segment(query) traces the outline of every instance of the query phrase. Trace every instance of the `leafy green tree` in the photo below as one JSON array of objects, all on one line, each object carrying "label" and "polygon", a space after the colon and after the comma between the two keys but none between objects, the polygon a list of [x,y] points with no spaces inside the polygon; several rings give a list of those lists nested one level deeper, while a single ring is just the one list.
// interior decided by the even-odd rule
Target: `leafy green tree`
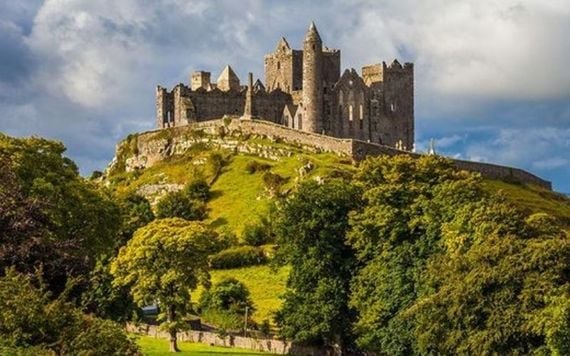
[{"label": "leafy green tree", "polygon": [[424,273],[429,258],[441,251],[440,241],[443,222],[452,220],[457,210],[467,202],[480,200],[482,194],[473,175],[454,170],[448,161],[436,157],[412,158],[408,156],[370,158],[362,162],[354,178],[354,183],[362,188],[366,207],[351,216],[351,229],[348,235],[348,241],[354,249],[361,266],[352,281],[351,306],[359,313],[355,326],[358,345],[363,349],[395,355],[408,355],[418,352],[414,336],[414,320],[405,316],[403,312],[428,291]]},{"label": "leafy green tree", "polygon": [[113,284],[113,276],[110,272],[111,256],[107,255],[99,258],[94,268],[89,272],[88,287],[81,296],[81,305],[85,312],[92,314],[98,317],[111,320],[122,323],[132,320],[137,320],[141,315],[140,309],[134,301],[127,286],[117,286]]},{"label": "leafy green tree", "polygon": [[570,352],[570,278],[568,274],[570,263],[570,238],[553,218],[545,214],[536,214],[527,218],[505,202],[485,201],[484,203],[467,205],[458,211],[455,219],[445,226],[443,237],[446,252],[430,262],[426,271],[432,291],[407,311],[408,316],[418,321],[415,333],[422,353],[437,354],[545,354],[564,355]]},{"label": "leafy green tree", "polygon": [[255,310],[249,291],[246,286],[235,278],[226,278],[216,284],[211,288],[202,294],[200,300],[200,306],[201,316],[207,321],[216,326],[223,331],[240,329],[244,324],[244,316],[247,315],[249,320]]},{"label": "leafy green tree", "polygon": [[41,282],[41,275],[33,276],[21,274],[11,268],[6,270],[4,276],[0,278],[0,341],[0,350],[1,354],[48,355],[72,355],[139,355],[138,348],[127,336],[122,328],[113,322],[85,316],[72,304],[65,301],[65,292],[54,299]]},{"label": "leafy green tree", "polygon": [[117,248],[125,244],[132,236],[136,230],[151,222],[155,217],[150,202],[144,197],[136,193],[132,193],[122,198],[118,199],[118,201],[121,213],[122,223],[120,234],[121,234],[121,239],[120,244]]},{"label": "leafy green tree", "polygon": [[0,161],[2,165],[0,184],[0,264],[0,272],[7,266],[15,266],[18,271],[29,273],[41,267],[44,280],[56,294],[62,291],[68,279],[85,275],[94,266],[97,256],[112,251],[115,244],[120,224],[120,216],[118,207],[108,195],[93,183],[86,180],[79,176],[77,168],[73,162],[64,156],[65,148],[61,143],[39,138],[16,139],[0,134]]},{"label": "leafy green tree", "polygon": [[135,301],[140,307],[157,302],[164,310],[166,315],[161,316],[163,321],[162,326],[170,332],[170,351],[177,351],[176,335],[182,325],[181,318],[191,309],[191,300],[190,291],[196,288],[199,283],[207,284],[209,280],[208,265],[208,255],[218,249],[217,234],[201,223],[188,221],[178,218],[169,218],[156,220],[136,231],[132,239],[120,250],[116,260],[112,263],[111,272],[115,278],[114,283],[118,286],[128,286]]},{"label": "leafy green tree", "polygon": [[246,286],[238,280],[234,278],[225,278],[203,293],[200,299],[200,306],[201,310],[215,309],[216,310],[229,311],[241,315],[245,315],[245,309],[248,308],[248,312],[253,313],[254,310],[252,301],[250,297],[250,293]]},{"label": "leafy green tree", "polygon": [[170,192],[159,201],[156,207],[157,215],[158,218],[172,218],[176,217],[191,221],[194,220],[201,220],[205,218],[206,214],[206,205],[201,201],[193,199],[187,195],[184,191],[179,191],[177,192]]},{"label": "leafy green tree", "polygon": [[313,181],[303,183],[293,195],[283,203],[276,222],[277,242],[280,247],[278,259],[291,264],[291,272],[287,282],[287,290],[284,295],[284,304],[276,318],[277,323],[281,328],[282,335],[296,341],[329,345],[337,344],[346,349],[350,346],[352,338],[351,331],[353,313],[348,306],[349,282],[355,268],[355,260],[353,251],[345,242],[345,235],[348,228],[349,212],[360,207],[359,190],[340,180],[331,180],[321,185]]}]

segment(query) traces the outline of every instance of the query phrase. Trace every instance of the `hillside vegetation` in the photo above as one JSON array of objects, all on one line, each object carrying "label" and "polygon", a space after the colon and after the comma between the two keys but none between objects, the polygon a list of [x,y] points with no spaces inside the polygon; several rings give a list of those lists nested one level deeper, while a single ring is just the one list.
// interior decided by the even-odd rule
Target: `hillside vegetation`
[{"label": "hillside vegetation", "polygon": [[[203,144],[192,145],[184,154],[172,156],[146,169],[127,172],[115,172],[106,176],[105,181],[121,196],[135,191],[145,196],[152,202],[156,202],[166,191],[181,189],[183,185],[198,177],[202,177],[211,184],[211,198],[207,203],[207,222],[221,233],[231,232],[237,236],[241,235],[245,226],[255,223],[268,213],[270,206],[277,196],[285,196],[298,183],[304,180],[319,180],[324,178],[351,175],[356,169],[347,158],[331,153],[314,152],[260,138],[255,138],[255,144],[285,150],[289,149],[294,154],[271,159],[254,154],[240,153]],[[282,304],[280,297],[284,293],[289,267],[275,271],[266,265],[212,271],[212,282],[216,283],[228,277],[236,278],[247,286],[256,309],[252,319],[258,323],[271,319]],[[570,227],[570,201],[562,195],[534,186],[491,180],[483,180],[483,188],[494,195],[501,195],[528,213],[544,212],[558,217]],[[276,187],[270,186],[264,176],[269,172],[280,177],[280,184]],[[216,169],[212,162],[213,154],[223,158],[220,169]],[[198,291],[193,297],[197,301],[202,291]],[[128,159],[124,154],[120,159]]]}]

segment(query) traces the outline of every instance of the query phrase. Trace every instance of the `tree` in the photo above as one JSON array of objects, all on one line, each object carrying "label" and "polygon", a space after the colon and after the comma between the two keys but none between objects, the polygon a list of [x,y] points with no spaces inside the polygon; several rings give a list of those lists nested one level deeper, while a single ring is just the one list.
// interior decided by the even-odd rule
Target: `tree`
[{"label": "tree", "polygon": [[136,230],[151,222],[155,217],[150,202],[144,197],[135,193],[131,193],[124,197],[117,199],[120,207],[122,222],[120,236],[121,234],[121,239],[117,247],[118,248],[125,244],[132,236]]},{"label": "tree", "polygon": [[29,273],[41,267],[44,279],[55,295],[63,290],[68,279],[85,275],[94,266],[97,256],[112,251],[115,244],[120,223],[119,209],[107,193],[92,183],[79,176],[77,168],[73,162],[64,156],[65,148],[61,143],[39,138],[16,139],[0,134],[0,163],[2,167],[0,176],[0,275],[6,266],[15,266],[18,271]]},{"label": "tree", "polygon": [[250,293],[246,286],[235,278],[226,278],[216,284],[211,288],[202,294],[200,300],[200,309],[202,317],[219,328],[224,330],[241,328],[243,325],[243,319],[246,315],[250,318],[255,310],[253,303],[250,297]]},{"label": "tree", "polygon": [[426,272],[432,292],[425,296],[421,301],[410,307],[406,314],[417,321],[415,332],[419,346],[419,351],[426,354],[543,354],[561,355],[570,353],[570,278],[568,274],[570,263],[570,238],[555,219],[545,214],[536,214],[527,218],[521,213],[505,202],[491,200],[480,204],[471,204],[458,211],[456,218],[445,226],[443,237],[445,252],[430,262]]},{"label": "tree", "polygon": [[181,319],[189,310],[191,306],[191,300],[190,291],[196,288],[200,282],[205,284],[209,281],[208,266],[208,255],[218,248],[217,234],[201,223],[188,221],[178,218],[169,218],[156,220],[136,231],[132,239],[120,250],[116,260],[112,263],[111,272],[115,278],[114,283],[118,286],[128,286],[135,301],[140,307],[157,302],[165,311],[162,326],[170,332],[170,351],[177,351],[176,335],[181,326]]},{"label": "tree", "polygon": [[55,354],[92,355],[138,355],[139,351],[133,341],[129,339],[122,328],[113,322],[85,316],[72,304],[65,301],[65,292],[54,299],[41,281],[41,274],[33,275],[26,275],[16,272],[13,267],[5,271],[4,276],[0,278],[0,341],[0,353],[5,354],[26,354],[33,355],[40,354],[51,355]]},{"label": "tree", "polygon": [[441,252],[442,223],[453,219],[458,209],[468,202],[480,200],[483,195],[478,185],[478,178],[465,172],[455,171],[447,160],[431,156],[418,159],[406,156],[370,158],[362,162],[353,182],[362,188],[366,207],[351,216],[348,241],[355,250],[360,267],[354,275],[351,285],[351,305],[358,313],[358,318],[354,326],[357,336],[357,343],[362,349],[396,355],[408,355],[418,352],[414,335],[415,321],[405,316],[404,311],[429,291],[424,271],[430,258]]},{"label": "tree", "polygon": [[297,341],[329,345],[338,344],[343,348],[349,347],[352,339],[351,328],[354,313],[348,308],[349,281],[355,267],[354,251],[345,243],[345,235],[348,228],[348,213],[360,206],[359,191],[342,180],[331,180],[321,185],[313,181],[301,184],[293,196],[285,201],[278,215],[276,224],[277,242],[280,247],[278,259],[291,264],[291,271],[287,283],[287,290],[284,295],[284,303],[276,318],[283,336]]}]

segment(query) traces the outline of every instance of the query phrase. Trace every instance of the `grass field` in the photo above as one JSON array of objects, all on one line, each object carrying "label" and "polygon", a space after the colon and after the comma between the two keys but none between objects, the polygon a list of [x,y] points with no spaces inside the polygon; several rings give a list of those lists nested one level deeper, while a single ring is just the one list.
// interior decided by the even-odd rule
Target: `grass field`
[{"label": "grass field", "polygon": [[[272,322],[273,313],[279,309],[281,305],[281,299],[278,297],[285,291],[286,281],[290,270],[289,267],[284,267],[274,271],[268,266],[262,265],[235,269],[221,270],[215,270],[211,271],[212,282],[215,283],[226,277],[232,277],[237,279],[246,285],[249,290],[256,310],[252,316],[253,320],[259,323],[266,319]],[[195,300],[199,300],[200,291],[198,289]]]},{"label": "grass field", "polygon": [[[216,347],[198,343],[178,342],[178,347],[182,351],[174,355],[182,355],[186,356],[193,355],[222,355],[226,356],[233,355],[267,355],[267,353],[260,352],[242,349],[221,347]],[[140,347],[144,355],[155,356],[168,356],[173,354],[169,352],[169,344],[168,340],[145,336],[137,336],[137,343]]]},{"label": "grass field", "polygon": [[494,180],[485,180],[483,183],[484,188],[491,192],[501,194],[520,208],[524,210],[528,213],[532,213],[543,212],[560,218],[564,223],[570,227],[570,199],[559,194],[546,190],[542,188],[530,185],[513,184]]}]

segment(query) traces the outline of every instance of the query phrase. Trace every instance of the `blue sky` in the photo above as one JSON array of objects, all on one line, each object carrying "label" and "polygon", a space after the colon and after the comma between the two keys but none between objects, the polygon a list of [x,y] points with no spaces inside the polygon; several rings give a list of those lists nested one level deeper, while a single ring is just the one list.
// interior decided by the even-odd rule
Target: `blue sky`
[{"label": "blue sky", "polygon": [[315,20],[326,46],[342,49],[342,69],[397,59],[415,62],[416,96],[416,140],[418,150],[425,150],[430,138],[435,138],[438,152],[454,157],[505,164],[523,168],[552,181],[556,190],[570,193],[570,35],[570,3],[566,0],[489,1],[413,0],[370,1],[360,0],[305,1],[217,0],[196,1],[180,0],[72,0],[20,1],[0,0],[0,131],[16,136],[39,135],[61,140],[68,146],[68,155],[78,163],[83,173],[104,169],[113,156],[115,144],[129,133],[150,129],[154,126],[154,91],[157,84],[170,87],[179,82],[186,82],[192,70],[209,70],[215,78],[226,63],[231,64],[243,81],[248,70],[263,78],[263,55],[273,50],[281,36],[285,36],[293,47],[299,47],[310,20]]}]

